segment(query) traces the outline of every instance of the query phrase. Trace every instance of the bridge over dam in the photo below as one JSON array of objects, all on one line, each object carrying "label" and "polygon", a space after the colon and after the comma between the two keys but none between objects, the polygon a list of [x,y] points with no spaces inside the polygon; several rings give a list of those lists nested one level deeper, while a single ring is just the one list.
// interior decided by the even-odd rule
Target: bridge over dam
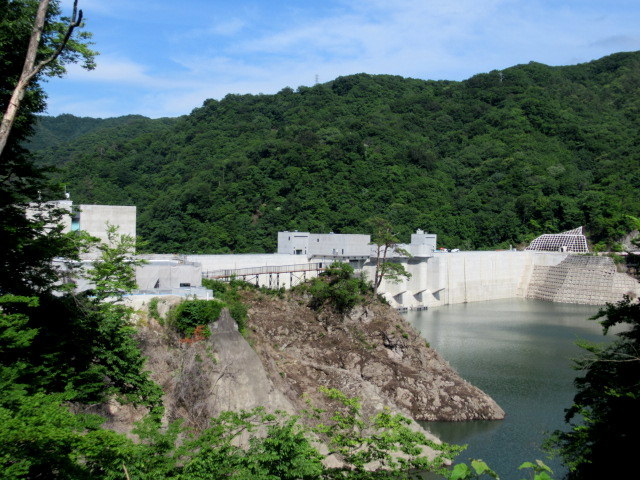
[{"label": "bridge over dam", "polygon": [[290,288],[308,279],[316,276],[328,266],[332,262],[314,262],[312,263],[303,263],[288,265],[277,265],[228,269],[224,269],[209,271],[202,271],[202,277],[204,278],[227,281],[234,279],[239,279],[256,285],[274,289],[285,288]]}]

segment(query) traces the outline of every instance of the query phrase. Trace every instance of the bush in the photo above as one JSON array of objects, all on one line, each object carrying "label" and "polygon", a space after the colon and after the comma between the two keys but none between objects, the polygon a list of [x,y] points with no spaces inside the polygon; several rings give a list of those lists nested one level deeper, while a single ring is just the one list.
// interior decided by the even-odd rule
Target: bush
[{"label": "bush", "polygon": [[[178,305],[175,314],[175,325],[177,330],[185,337],[190,337],[198,326],[207,325],[217,320],[219,317],[224,304],[214,300],[189,300]],[[204,334],[208,336],[206,328]]]},{"label": "bush", "polygon": [[238,326],[238,331],[244,336],[246,332],[248,307],[242,303],[239,293],[240,290],[259,290],[256,286],[249,283],[243,280],[233,279],[228,283],[216,280],[207,279],[203,279],[203,286],[212,290],[216,296],[222,302],[222,306],[228,308],[231,316],[236,322]]},{"label": "bush", "polygon": [[248,310],[247,306],[238,300],[227,303],[231,317],[235,320],[238,326],[238,330],[243,336],[246,332]]},{"label": "bush", "polygon": [[224,295],[228,288],[228,284],[225,282],[219,280],[215,280],[206,278],[202,278],[202,285],[207,288],[211,290],[215,296]]},{"label": "bush", "polygon": [[317,277],[313,279],[304,288],[312,296],[309,306],[314,309],[319,309],[328,304],[341,313],[347,313],[355,306],[365,300],[366,294],[371,292],[372,288],[363,278],[354,276],[354,268],[345,263],[334,263]]},{"label": "bush", "polygon": [[158,321],[161,321],[161,317],[159,313],[158,307],[159,299],[158,297],[153,297],[150,302],[148,309],[150,317]]}]

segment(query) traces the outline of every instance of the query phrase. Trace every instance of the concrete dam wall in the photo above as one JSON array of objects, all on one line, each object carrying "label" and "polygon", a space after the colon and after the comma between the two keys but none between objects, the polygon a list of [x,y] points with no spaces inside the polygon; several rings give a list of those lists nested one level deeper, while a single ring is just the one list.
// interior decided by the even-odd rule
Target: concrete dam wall
[{"label": "concrete dam wall", "polygon": [[[416,308],[519,297],[533,298],[559,302],[601,305],[605,303],[621,300],[624,293],[640,293],[638,281],[627,275],[616,272],[612,259],[605,257],[596,257],[550,252],[514,251],[435,253],[431,257],[403,259],[402,263],[411,275],[410,279],[397,283],[384,281],[380,290],[394,307]],[[363,267],[368,276],[372,278],[375,268],[373,264],[368,263]]]},{"label": "concrete dam wall", "polygon": [[[517,251],[473,251],[469,252],[430,252],[409,258],[395,257],[390,260],[401,263],[412,276],[397,283],[384,280],[379,290],[396,308],[421,308],[453,304],[520,297],[559,302],[601,305],[621,300],[625,293],[640,294],[639,283],[631,276],[617,272],[614,263],[610,258],[555,252]],[[203,277],[224,278],[220,273],[228,272],[251,283],[272,288],[289,288],[317,275],[320,268],[340,258],[311,258],[306,255],[282,254],[255,254],[251,255],[190,255],[185,257],[186,261],[201,264]],[[371,280],[375,274],[375,257],[368,257],[351,263]]]}]

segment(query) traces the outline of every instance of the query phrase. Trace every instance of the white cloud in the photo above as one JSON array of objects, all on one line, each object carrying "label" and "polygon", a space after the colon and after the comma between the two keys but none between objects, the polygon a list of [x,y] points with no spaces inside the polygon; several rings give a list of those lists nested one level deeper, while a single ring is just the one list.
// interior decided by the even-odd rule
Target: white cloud
[{"label": "white cloud", "polygon": [[217,35],[225,35],[225,36],[237,34],[239,32],[246,26],[246,22],[238,18],[230,19],[224,22],[215,23],[210,29],[210,32]]}]

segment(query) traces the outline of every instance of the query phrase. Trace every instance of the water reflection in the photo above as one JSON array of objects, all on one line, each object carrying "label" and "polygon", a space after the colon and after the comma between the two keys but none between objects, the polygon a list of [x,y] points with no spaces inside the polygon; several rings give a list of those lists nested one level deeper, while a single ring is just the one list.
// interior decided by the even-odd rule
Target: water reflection
[{"label": "water reflection", "polygon": [[[564,409],[570,406],[574,393],[573,380],[577,373],[571,367],[571,359],[582,353],[575,344],[575,340],[603,341],[599,324],[586,319],[597,312],[598,307],[566,304],[557,304],[532,300],[510,299],[505,300],[455,305],[407,313],[406,317],[463,377],[492,396],[506,412],[506,420],[491,422],[429,422],[424,425],[447,442],[470,444],[459,460],[481,458],[500,473],[501,478],[519,478],[517,468],[522,462],[538,458],[547,460],[539,447],[549,431],[564,427]],[[563,471],[559,462],[549,461],[558,479]]]}]

